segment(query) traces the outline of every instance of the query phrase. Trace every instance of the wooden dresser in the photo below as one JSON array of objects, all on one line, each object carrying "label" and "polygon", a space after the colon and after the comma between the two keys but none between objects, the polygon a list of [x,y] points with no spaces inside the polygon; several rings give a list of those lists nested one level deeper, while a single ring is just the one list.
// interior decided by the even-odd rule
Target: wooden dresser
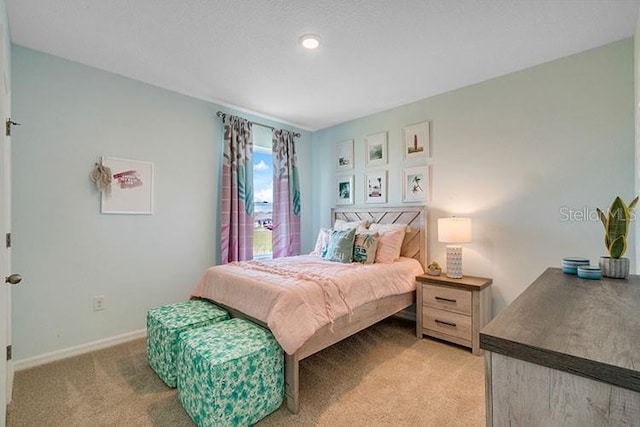
[{"label": "wooden dresser", "polygon": [[418,284],[417,288],[416,331],[419,338],[426,335],[451,342],[471,348],[473,353],[477,355],[481,352],[479,345],[479,330],[488,323],[491,318],[491,297],[490,286],[493,279],[469,276],[465,276],[459,279],[449,278],[443,275],[439,276],[432,276],[425,274],[416,277]]},{"label": "wooden dresser", "polygon": [[588,280],[565,274],[559,268],[549,268],[517,298],[480,332],[480,345],[485,351],[487,426],[538,427],[556,426],[573,427],[640,426],[640,276],[631,276],[627,279]]}]

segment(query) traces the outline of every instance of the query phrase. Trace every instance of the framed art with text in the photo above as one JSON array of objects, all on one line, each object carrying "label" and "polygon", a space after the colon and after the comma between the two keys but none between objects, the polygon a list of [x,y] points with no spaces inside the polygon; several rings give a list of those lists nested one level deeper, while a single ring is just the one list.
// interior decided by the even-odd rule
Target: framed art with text
[{"label": "framed art with text", "polygon": [[102,192],[101,201],[101,213],[106,214],[153,214],[153,163],[145,161],[134,160],[111,157],[102,157],[102,165],[111,169],[111,191],[106,191]]}]

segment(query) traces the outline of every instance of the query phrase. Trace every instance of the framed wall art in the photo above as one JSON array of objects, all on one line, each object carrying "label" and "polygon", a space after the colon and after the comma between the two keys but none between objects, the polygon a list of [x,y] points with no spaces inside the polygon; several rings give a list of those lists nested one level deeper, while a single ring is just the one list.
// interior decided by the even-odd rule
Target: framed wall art
[{"label": "framed wall art", "polygon": [[403,202],[422,202],[427,201],[428,197],[429,182],[428,181],[428,166],[419,166],[417,167],[405,168],[403,171]]},{"label": "framed wall art", "polygon": [[335,162],[337,170],[348,170],[353,169],[354,165],[354,139],[342,141],[336,144],[336,158]]},{"label": "framed wall art", "polygon": [[365,176],[365,203],[387,203],[387,170],[383,171],[368,173]]},{"label": "framed wall art", "polygon": [[111,157],[102,157],[102,165],[111,169],[111,191],[103,191],[101,198],[101,213],[106,214],[153,214],[153,163],[145,161],[134,160]]},{"label": "framed wall art", "polygon": [[387,153],[388,150],[387,131],[370,135],[365,138],[365,160],[366,167],[379,166],[387,165],[388,158]]},{"label": "framed wall art", "polygon": [[425,159],[429,157],[429,122],[424,122],[405,127],[403,130],[403,138],[404,158],[408,160],[411,159]]},{"label": "framed wall art", "polygon": [[354,175],[349,175],[347,176],[340,176],[336,178],[336,205],[349,205],[354,204]]}]

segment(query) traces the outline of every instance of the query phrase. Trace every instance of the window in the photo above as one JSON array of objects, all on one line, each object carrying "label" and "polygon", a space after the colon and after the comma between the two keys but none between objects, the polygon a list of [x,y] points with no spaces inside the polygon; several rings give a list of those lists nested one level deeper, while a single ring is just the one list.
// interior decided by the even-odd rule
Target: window
[{"label": "window", "polygon": [[272,134],[270,130],[261,128],[254,127],[253,173],[254,195],[254,224],[253,247],[254,259],[271,258],[272,254],[272,227],[273,177],[273,155],[271,145]]}]

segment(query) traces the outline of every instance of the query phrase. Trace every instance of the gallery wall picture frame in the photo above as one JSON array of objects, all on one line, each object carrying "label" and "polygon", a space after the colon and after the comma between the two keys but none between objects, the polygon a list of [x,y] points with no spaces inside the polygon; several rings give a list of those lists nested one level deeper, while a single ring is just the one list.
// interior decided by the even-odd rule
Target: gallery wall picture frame
[{"label": "gallery wall picture frame", "polygon": [[373,172],[365,174],[365,203],[387,203],[387,170],[382,171]]},{"label": "gallery wall picture frame", "polygon": [[152,162],[102,156],[102,165],[111,169],[111,191],[103,191],[101,198],[101,214],[145,214],[149,215],[153,213],[153,184],[154,166]]},{"label": "gallery wall picture frame", "polygon": [[430,126],[428,121],[420,123],[407,126],[403,128],[403,142],[404,156],[405,160],[416,159],[427,159],[430,155],[429,150],[430,152]]},{"label": "gallery wall picture frame", "polygon": [[428,200],[429,180],[428,166],[423,166],[410,167],[403,169],[403,182],[402,186],[403,190],[403,202],[424,202]]},{"label": "gallery wall picture frame", "polygon": [[346,176],[338,176],[336,179],[336,205],[350,205],[354,204],[354,175],[348,175]]},{"label": "gallery wall picture frame", "polygon": [[365,138],[365,161],[366,167],[383,166],[387,164],[388,160],[388,143],[387,132],[385,131],[370,135]]},{"label": "gallery wall picture frame", "polygon": [[349,170],[354,168],[354,140],[352,139],[343,141],[336,143],[336,149],[335,164],[337,170]]}]

